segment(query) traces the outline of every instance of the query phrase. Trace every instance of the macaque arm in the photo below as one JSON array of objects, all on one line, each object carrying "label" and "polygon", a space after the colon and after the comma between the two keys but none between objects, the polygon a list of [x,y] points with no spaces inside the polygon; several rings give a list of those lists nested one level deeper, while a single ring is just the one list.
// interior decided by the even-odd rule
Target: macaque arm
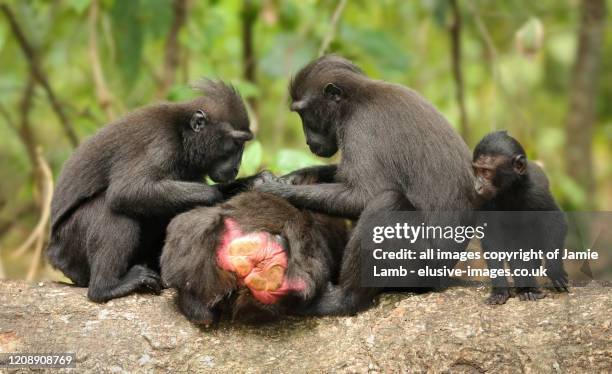
[{"label": "macaque arm", "polygon": [[251,190],[255,185],[278,180],[278,178],[268,171],[264,170],[254,175],[242,178],[237,179],[231,182],[220,184],[215,185],[223,195],[224,199],[228,199],[238,194],[239,193]]},{"label": "macaque arm", "polygon": [[130,215],[168,214],[188,209],[198,205],[212,205],[222,199],[222,195],[217,188],[202,183],[171,180],[154,181],[146,180],[140,180],[128,181],[124,183],[111,184],[107,193],[107,198],[112,209]]},{"label": "macaque arm", "polygon": [[354,219],[358,218],[366,204],[366,200],[365,196],[341,183],[332,183],[308,185],[289,185],[277,183],[267,183],[255,188],[259,191],[271,193],[284,198],[296,206],[321,212],[326,214]]},{"label": "macaque arm", "polygon": [[215,186],[223,195],[224,199],[230,198],[240,193],[248,190],[251,186],[253,182],[256,178],[256,176],[249,176],[251,177],[240,178],[228,183],[216,184]]},{"label": "macaque arm", "polygon": [[292,172],[281,177],[281,179],[289,181],[292,184],[304,184],[327,183],[334,183],[337,171],[337,165],[323,165],[321,166],[314,166],[301,169]]}]

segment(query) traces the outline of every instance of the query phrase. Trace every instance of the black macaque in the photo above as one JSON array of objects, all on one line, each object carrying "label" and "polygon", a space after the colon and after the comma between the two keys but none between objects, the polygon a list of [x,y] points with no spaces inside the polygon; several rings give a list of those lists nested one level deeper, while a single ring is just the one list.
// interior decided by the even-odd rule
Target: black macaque
[{"label": "black macaque", "polygon": [[[364,222],[382,212],[397,210],[418,210],[426,212],[428,224],[434,224],[441,215],[434,212],[449,211],[465,212],[473,209],[474,197],[470,152],[466,144],[441,114],[425,99],[409,88],[368,78],[356,65],[341,57],[328,55],[313,61],[297,73],[290,85],[291,109],[300,115],[309,149],[318,156],[330,157],[339,150],[343,153],[340,163],[327,168],[328,183],[305,185],[290,185],[272,182],[260,185],[256,190],[272,193],[287,199],[294,205],[346,218],[359,219],[344,252],[338,286],[330,286],[317,303],[305,313],[318,315],[354,313],[368,306],[381,288],[361,287],[360,237],[365,227]],[[415,250],[420,251],[441,246],[434,240],[420,240],[415,243]],[[457,214],[448,224],[469,225],[471,221],[466,214]],[[454,267],[457,261],[433,261],[427,265],[433,268]],[[446,285],[446,278],[422,280],[427,284],[436,284],[435,288]],[[461,243],[447,251],[464,251],[468,243]],[[423,222],[407,222],[416,226]]]},{"label": "black macaque", "polygon": [[[164,282],[169,286],[177,289],[177,307],[191,321],[199,325],[209,326],[218,320],[223,313],[243,322],[264,322],[301,310],[324,290],[328,282],[337,277],[338,266],[347,238],[347,226],[345,221],[294,207],[285,200],[274,195],[257,192],[244,192],[226,202],[214,207],[200,207],[179,215],[171,221],[161,259],[161,271]],[[284,180],[293,183],[316,182],[318,177],[316,172],[308,175],[291,175]]]},{"label": "black macaque", "polygon": [[202,95],[190,101],[177,103],[163,103],[142,108],[105,127],[78,147],[63,167],[52,202],[51,237],[47,252],[51,264],[60,270],[78,286],[88,287],[88,297],[93,301],[102,302],[138,291],[160,292],[162,285],[159,275],[159,258],[167,224],[174,215],[199,205],[212,205],[225,197],[218,187],[208,185],[203,181],[206,174],[215,182],[231,182],[238,172],[245,142],[252,138],[247,113],[238,92],[221,82],[203,80],[194,87],[202,91]]},{"label": "black macaque", "polygon": [[[473,155],[473,167],[476,178],[475,189],[483,203],[480,209],[488,224],[487,231],[481,242],[483,250],[488,252],[506,250],[512,251],[533,249],[548,252],[563,248],[567,227],[565,216],[556,203],[549,189],[549,182],[541,168],[533,162],[528,161],[524,150],[520,143],[503,131],[487,134],[475,148]],[[520,300],[536,300],[545,296],[534,276],[512,277]],[[567,291],[567,277],[560,254],[557,258],[545,261],[545,269],[554,287],[559,291]],[[492,291],[486,302],[490,304],[504,304],[510,296],[510,290],[506,277],[500,276],[492,279]],[[510,270],[523,269],[530,272],[542,265],[540,260],[525,261],[518,259],[508,263]],[[487,259],[488,269],[504,269],[504,261]],[[537,215],[517,213],[534,211],[543,212]],[[509,211],[505,214],[486,214],[488,212]]]}]

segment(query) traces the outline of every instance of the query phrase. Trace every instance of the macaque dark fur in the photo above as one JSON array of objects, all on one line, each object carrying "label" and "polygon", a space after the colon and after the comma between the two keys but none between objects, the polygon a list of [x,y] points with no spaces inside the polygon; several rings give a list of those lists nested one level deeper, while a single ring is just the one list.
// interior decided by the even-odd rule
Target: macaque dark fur
[{"label": "macaque dark fur", "polygon": [[208,174],[215,182],[226,182],[234,179],[238,170],[245,141],[252,139],[247,113],[239,94],[231,87],[219,82],[205,80],[194,87],[202,91],[202,96],[187,102],[157,104],[140,109],[105,127],[78,147],[63,167],[52,202],[51,237],[47,252],[48,258],[52,265],[60,270],[78,286],[89,287],[88,296],[93,301],[102,302],[138,291],[160,292],[162,286],[158,271],[158,262],[167,223],[174,215],[199,205],[211,205],[221,200],[223,195],[218,188],[204,183],[204,177]]},{"label": "macaque dark fur", "polygon": [[[473,166],[477,178],[475,188],[481,199],[481,211],[499,211],[526,212],[535,211],[546,212],[540,220],[530,215],[525,215],[523,219],[504,223],[504,218],[500,216],[499,222],[489,222],[487,233],[481,242],[484,251],[499,250],[503,248],[514,250],[521,248],[541,249],[548,252],[563,248],[567,225],[564,215],[559,208],[550,192],[548,179],[541,168],[536,164],[528,160],[522,145],[503,130],[486,135],[475,148],[473,156]],[[545,296],[534,277],[515,277],[514,281],[518,297],[522,300],[536,300]],[[555,289],[567,292],[567,276],[561,258],[545,261],[547,274]],[[492,291],[486,302],[490,304],[504,304],[510,296],[510,290],[506,277],[498,277],[492,280]],[[511,269],[522,268],[536,268],[542,265],[540,261],[535,260],[530,262],[518,261],[511,261],[509,265]],[[501,269],[505,266],[501,261],[488,260],[488,267],[494,269]]]},{"label": "macaque dark fur", "polygon": [[[300,115],[310,150],[319,156],[330,157],[340,150],[342,159],[337,166],[330,166],[329,180],[315,185],[288,185],[280,183],[266,183],[256,188],[260,191],[269,192],[288,199],[294,205],[333,215],[359,220],[345,249],[338,286],[331,287],[307,313],[316,315],[335,314],[350,314],[366,308],[381,289],[360,287],[360,240],[365,221],[378,213],[395,210],[419,210],[427,212],[462,212],[472,210],[474,206],[473,177],[470,164],[470,152],[466,144],[442,115],[425,99],[413,90],[402,86],[368,78],[356,65],[338,56],[323,56],[309,64],[297,73],[290,85],[291,109]],[[423,251],[427,248],[437,248],[441,243],[423,240],[415,243],[416,250]],[[433,261],[428,265],[434,268],[454,267],[456,261]],[[461,214],[446,224],[468,225],[472,222]],[[427,224],[435,224],[438,214],[429,214]],[[467,244],[463,243],[447,250],[464,251]],[[426,282],[445,286],[445,278]],[[415,221],[407,224],[421,225]]]},{"label": "macaque dark fur", "polygon": [[[191,321],[197,324],[208,326],[216,322],[223,315],[241,322],[265,322],[293,313],[309,304],[337,275],[338,267],[347,238],[347,226],[345,221],[294,207],[285,200],[270,194],[255,192],[245,192],[215,207],[201,207],[182,214],[173,219],[168,228],[168,235],[161,259],[161,270],[164,281],[168,286],[178,289],[177,307]],[[303,291],[284,295],[277,303],[264,305],[256,300],[247,288],[238,284],[235,275],[218,267],[216,256],[224,226],[224,218],[233,218],[244,232],[267,232],[274,235],[280,235],[286,242],[285,248],[288,255],[288,264],[285,277],[302,279],[307,286]],[[305,183],[303,176],[292,177],[291,183]],[[317,178],[316,173],[312,173],[308,178]]]}]

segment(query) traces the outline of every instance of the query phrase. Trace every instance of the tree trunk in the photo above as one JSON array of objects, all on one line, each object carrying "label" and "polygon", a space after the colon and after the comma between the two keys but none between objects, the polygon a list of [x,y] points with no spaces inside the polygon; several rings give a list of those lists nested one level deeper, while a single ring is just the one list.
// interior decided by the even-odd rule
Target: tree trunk
[{"label": "tree trunk", "polygon": [[601,63],[606,12],[605,0],[582,0],[581,5],[581,18],[578,33],[578,43],[569,94],[569,109],[566,121],[566,169],[569,176],[585,189],[587,200],[586,209],[593,208],[595,186],[593,173],[592,146],[593,127],[595,120],[595,107]]},{"label": "tree trunk", "polygon": [[[259,10],[259,8],[256,1],[250,0],[244,0],[241,14],[242,30],[242,46],[243,68],[243,78],[248,82],[256,86],[256,58],[253,43],[253,30]],[[257,114],[257,103],[254,97],[248,98],[248,102],[255,115]]]},{"label": "tree trunk", "polygon": [[610,308],[612,297],[608,287],[595,285],[573,288],[571,294],[534,302],[521,302],[513,298],[505,305],[494,308],[482,304],[488,290],[474,287],[453,287],[443,292],[420,294],[387,294],[382,296],[379,305],[352,317],[292,318],[263,325],[246,325],[224,321],[215,329],[201,329],[189,323],[178,311],[173,300],[174,292],[166,289],[161,296],[133,295],[101,304],[88,301],[85,289],[50,283],[35,284],[0,280],[0,353],[75,353],[76,373],[286,373],[366,373],[370,372],[497,373],[525,372],[532,373],[587,373],[608,372],[612,364],[610,353]]},{"label": "tree trunk", "polygon": [[40,64],[37,52],[30,42],[27,38],[10,7],[5,4],[0,4],[0,10],[4,13],[22,51],[29,63],[32,75],[43,88],[54,111],[58,117],[68,140],[74,148],[79,144],[79,140],[74,129],[72,122],[66,114],[62,105],[56,95],[50,84],[47,76]]},{"label": "tree trunk", "polygon": [[187,0],[174,0],[172,5],[173,11],[173,19],[166,41],[165,50],[164,65],[160,89],[158,92],[158,97],[165,97],[172,86],[175,82],[176,72],[180,64],[181,48],[179,38],[180,31],[185,25],[187,17],[187,9],[188,7]]},{"label": "tree trunk", "polygon": [[461,59],[461,39],[462,23],[461,12],[457,3],[457,0],[451,0],[452,14],[453,15],[452,22],[449,27],[450,40],[451,44],[451,61],[453,77],[455,82],[456,99],[460,114],[460,132],[466,143],[470,144],[471,136],[468,121],[467,112],[465,104],[464,83]]}]

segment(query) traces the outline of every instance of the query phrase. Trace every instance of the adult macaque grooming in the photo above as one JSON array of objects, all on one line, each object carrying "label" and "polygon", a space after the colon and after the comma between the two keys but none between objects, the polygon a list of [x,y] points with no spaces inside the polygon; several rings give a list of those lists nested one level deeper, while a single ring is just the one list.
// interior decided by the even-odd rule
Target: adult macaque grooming
[{"label": "adult macaque grooming", "polygon": [[164,103],[140,109],[105,127],[81,145],[77,149],[65,164],[53,197],[51,239],[47,252],[49,260],[78,286],[89,286],[88,296],[92,301],[102,302],[138,291],[159,292],[163,286],[156,270],[167,223],[175,214],[198,205],[212,205],[224,197],[217,187],[202,183],[206,175],[216,182],[232,181],[238,172],[245,142],[252,138],[246,111],[239,94],[231,87],[219,82],[205,81],[196,86],[204,94],[194,100],[178,103]]},{"label": "adult macaque grooming", "polygon": [[[342,251],[346,242],[346,223],[342,220],[295,208],[284,199],[268,194],[256,192],[245,192],[218,206],[197,208],[182,214],[173,219],[168,228],[168,235],[161,259],[161,273],[166,284],[178,290],[177,304],[181,312],[192,322],[208,326],[216,320],[222,312],[230,313],[234,318],[246,321],[258,321],[267,320],[302,309],[318,295],[335,275]],[[291,177],[293,183],[300,183],[301,177]]]},{"label": "adult macaque grooming", "polygon": [[[528,161],[524,150],[520,143],[508,135],[505,130],[487,134],[475,148],[473,156],[473,166],[476,177],[475,189],[483,202],[481,210],[488,211],[543,211],[540,217],[530,214],[518,216],[515,212],[507,215],[495,214],[493,221],[487,220],[488,224],[487,233],[481,242],[484,251],[517,250],[523,248],[530,248],[550,252],[563,247],[567,229],[567,224],[549,189],[549,182],[541,168],[534,163]],[[544,296],[534,276],[513,277],[519,300],[536,300]],[[557,259],[546,260],[547,274],[556,290],[567,292],[567,276],[560,254]],[[490,304],[504,304],[510,296],[509,287],[506,277],[497,277],[492,279],[492,291],[486,302]],[[540,260],[524,261],[519,260],[508,262],[511,269],[534,269],[542,265]],[[503,269],[505,263],[501,261],[487,260],[490,269]]]},{"label": "adult macaque grooming", "polygon": [[[300,115],[308,144],[312,152],[323,157],[330,157],[340,150],[343,155],[339,164],[328,168],[329,183],[306,185],[288,185],[280,183],[267,183],[259,186],[258,190],[272,193],[287,199],[294,205],[348,218],[359,218],[344,253],[338,287],[329,288],[320,300],[308,313],[317,314],[341,314],[352,313],[369,305],[374,296],[380,289],[360,287],[360,240],[365,221],[378,213],[395,210],[450,211],[462,211],[472,209],[473,185],[469,148],[439,112],[416,92],[402,86],[370,79],[354,64],[338,56],[324,56],[312,62],[297,73],[290,86],[291,109]],[[436,248],[437,242],[421,240],[415,243],[415,249]],[[433,267],[454,267],[454,260],[429,264]],[[466,246],[465,242],[447,250],[464,251]],[[449,224],[469,224],[458,216]],[[438,218],[436,214],[428,214],[429,224]],[[409,222],[418,226],[422,222]]]}]

